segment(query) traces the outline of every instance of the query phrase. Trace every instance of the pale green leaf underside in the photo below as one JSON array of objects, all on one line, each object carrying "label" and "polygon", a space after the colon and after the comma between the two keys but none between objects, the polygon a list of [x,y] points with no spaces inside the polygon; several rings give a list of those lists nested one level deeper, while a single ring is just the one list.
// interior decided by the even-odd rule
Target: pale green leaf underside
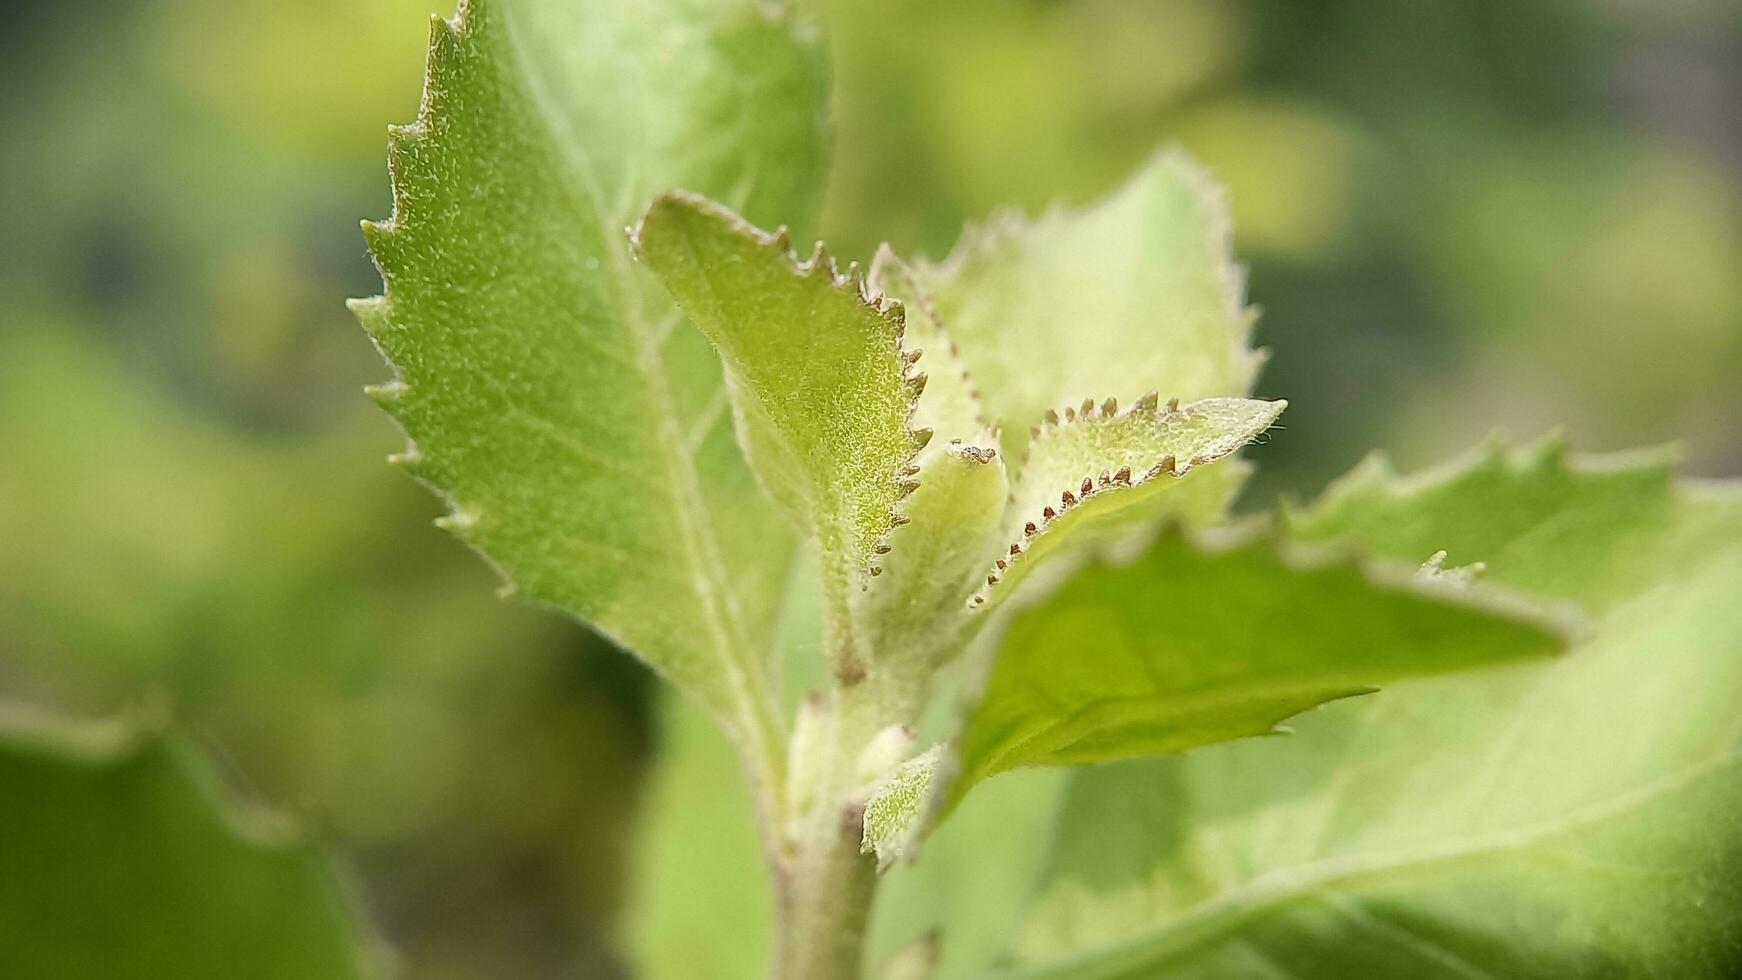
[{"label": "pale green leaf underside", "polygon": [[[1286,402],[1231,398],[1206,399],[1182,406],[1171,400],[1163,406],[1152,393],[1122,412],[1113,399],[1066,409],[1064,418],[1050,410],[1034,434],[1007,510],[1001,553],[971,601],[976,607],[1015,593],[1015,585],[1049,554],[1072,543],[1073,530],[1099,523],[1123,511],[1149,519],[1180,510],[1155,500],[1158,494],[1176,490],[1176,482],[1203,466],[1233,454],[1268,428],[1286,407]],[[1205,517],[1195,498],[1181,495],[1174,501],[1190,517]]]},{"label": "pale green leaf underside", "polygon": [[172,740],[105,733],[96,738],[0,730],[0,976],[46,980],[154,980],[163,976],[187,980],[356,978],[368,975],[361,938],[345,907],[334,870],[317,850],[286,835],[286,827],[262,814],[244,814],[214,795],[216,776],[188,746]]},{"label": "pale green leaf underside", "polygon": [[866,571],[877,567],[875,557],[896,524],[898,503],[912,490],[913,458],[925,441],[909,425],[923,381],[911,375],[902,348],[903,310],[871,301],[856,266],[841,274],[819,245],[811,260],[799,262],[783,234],[762,233],[719,205],[683,192],[660,195],[635,230],[635,248],[641,262],[658,274],[671,296],[720,352],[726,366],[741,439],[762,483],[817,538],[825,561],[843,559]]},{"label": "pale green leaf underside", "polygon": [[582,617],[693,693],[768,758],[777,728],[767,660],[768,635],[792,553],[791,535],[744,465],[735,441],[718,358],[629,254],[623,230],[659,189],[680,183],[718,196],[755,218],[803,215],[821,178],[821,52],[765,3],[735,0],[706,7],[670,0],[621,5],[530,0],[472,0],[453,23],[434,21],[423,105],[417,123],[391,134],[394,217],[365,231],[386,285],[385,296],[355,304],[358,315],[397,373],[374,394],[404,427],[413,445],[396,460],[450,501],[448,527],[491,559],[515,592]]},{"label": "pale green leaf underside", "polygon": [[[1200,746],[1278,731],[1278,722],[1324,703],[1373,690],[1372,685],[1553,653],[1565,642],[1561,629],[1502,594],[1417,580],[1409,566],[1373,567],[1344,558],[1284,547],[1265,527],[1253,525],[1201,541],[1170,527],[1130,563],[1098,562],[1082,569],[1047,597],[1017,610],[1000,633],[987,682],[953,745],[956,775],[939,806],[943,814],[988,776],[1020,767],[1092,765],[1143,756],[1175,754]],[[887,818],[880,823],[910,836],[913,822]],[[886,850],[904,850],[911,841],[867,841]]]},{"label": "pale green leaf underside", "polygon": [[1247,348],[1251,319],[1243,304],[1241,277],[1232,260],[1225,199],[1214,183],[1183,155],[1170,151],[1158,155],[1117,191],[1082,211],[1055,209],[1032,221],[1006,214],[967,232],[944,263],[915,262],[912,275],[949,333],[978,388],[988,420],[1003,430],[1006,449],[1019,456],[1030,426],[1046,411],[1090,397],[1131,401],[1152,390],[1187,401],[1248,393],[1261,358]]},{"label": "pale green leaf underside", "polygon": [[1676,487],[1661,460],[1572,460],[1553,442],[1514,453],[1492,449],[1456,466],[1404,480],[1376,461],[1347,478],[1292,523],[1300,538],[1353,541],[1384,556],[1413,559],[1444,549],[1454,563],[1485,562],[1484,581],[1582,603],[1592,619],[1570,655],[1545,664],[1395,687],[1370,703],[1343,706],[1300,719],[1296,737],[1080,773],[1059,819],[1051,871],[1019,933],[1017,977],[1223,977],[1283,968],[1298,977],[1497,977],[1728,976],[1742,958],[1742,836],[1734,817],[1742,803],[1742,603],[1742,495],[1734,484]]},{"label": "pale green leaf underside", "polygon": [[873,583],[863,602],[879,661],[892,671],[907,670],[922,676],[960,649],[967,614],[966,597],[973,593],[1002,542],[999,529],[1008,495],[1007,475],[1001,454],[996,449],[960,444],[929,448],[921,457],[918,487],[903,507],[911,522],[893,532],[883,574]]}]

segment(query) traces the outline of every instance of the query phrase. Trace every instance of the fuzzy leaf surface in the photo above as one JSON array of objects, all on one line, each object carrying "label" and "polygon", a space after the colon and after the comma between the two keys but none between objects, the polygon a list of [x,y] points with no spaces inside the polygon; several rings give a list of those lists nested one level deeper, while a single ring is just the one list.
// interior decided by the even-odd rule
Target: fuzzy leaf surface
[{"label": "fuzzy leaf surface", "polygon": [[913,418],[916,426],[931,429],[943,443],[959,440],[995,448],[984,436],[990,426],[980,399],[954,340],[948,334],[929,294],[916,278],[914,271],[886,245],[878,250],[867,276],[867,285],[874,293],[902,301],[906,319],[905,347],[922,355],[920,366],[929,379]]},{"label": "fuzzy leaf surface", "polygon": [[166,738],[111,737],[118,733],[0,732],[0,975],[38,980],[156,980],[163,977],[208,980],[246,976],[263,980],[349,979],[369,976],[358,931],[349,916],[333,869],[318,850],[293,838],[263,814],[238,814],[212,794],[217,777],[189,746]]},{"label": "fuzzy leaf surface", "polygon": [[877,551],[896,525],[898,504],[911,489],[912,461],[924,442],[909,426],[922,384],[909,376],[901,345],[902,309],[871,302],[857,268],[841,274],[820,247],[807,262],[797,261],[783,234],[765,234],[715,203],[684,192],[661,194],[635,231],[636,254],[661,280],[679,306],[718,349],[725,363],[739,431],[762,484],[816,536],[825,562],[843,562],[859,573],[876,567]]},{"label": "fuzzy leaf surface", "polygon": [[929,671],[960,648],[968,621],[966,597],[973,593],[1003,540],[999,532],[1009,490],[1002,454],[991,448],[963,444],[928,450],[921,458],[917,491],[905,502],[904,513],[912,522],[896,529],[890,538],[891,552],[886,556],[884,572],[864,597],[868,621],[879,656],[893,670]]},{"label": "fuzzy leaf surface", "polygon": [[1111,396],[1129,404],[1150,390],[1185,401],[1248,393],[1261,358],[1247,347],[1252,319],[1244,306],[1242,278],[1232,259],[1226,204],[1220,189],[1181,153],[1164,151],[1109,196],[1082,210],[1055,209],[1032,221],[1006,214],[966,233],[946,261],[913,263],[913,275],[977,384],[988,420],[1003,430],[1006,449],[1018,457],[1030,427],[1048,410]]},{"label": "fuzzy leaf surface", "polygon": [[660,189],[679,184],[718,196],[753,218],[804,215],[820,178],[823,77],[819,49],[767,3],[739,0],[708,6],[665,0],[630,5],[522,0],[471,0],[453,22],[433,22],[424,100],[417,123],[391,134],[394,216],[365,230],[386,291],[353,307],[397,374],[373,393],[412,439],[399,462],[450,502],[446,526],[493,561],[514,592],[584,619],[688,690],[764,758],[774,758],[779,726],[769,682],[768,635],[793,549],[784,521],[756,485],[736,446],[718,357],[629,253],[624,230]]},{"label": "fuzzy leaf surface", "polygon": [[[1016,584],[1051,553],[1105,533],[1115,515],[1135,513],[1149,519],[1169,512],[1205,521],[1215,518],[1225,502],[1221,483],[1211,484],[1209,496],[1197,491],[1205,484],[1197,477],[1180,482],[1199,468],[1230,456],[1263,433],[1286,407],[1286,402],[1233,398],[1206,399],[1183,406],[1171,401],[1162,406],[1152,394],[1122,412],[1113,401],[1070,409],[1062,420],[1050,411],[1031,442],[1007,511],[1003,553],[972,602],[978,606],[1014,593]],[[1086,536],[1076,533],[1093,525],[1098,530]]]},{"label": "fuzzy leaf surface", "polygon": [[1009,977],[1220,977],[1264,972],[1282,962],[1295,977],[1484,977],[1728,976],[1742,960],[1742,839],[1734,817],[1742,802],[1742,604],[1742,491],[1734,484],[1677,484],[1660,458],[1571,459],[1552,442],[1519,451],[1489,450],[1446,468],[1404,480],[1377,461],[1351,474],[1291,523],[1299,538],[1356,543],[1378,554],[1412,561],[1445,549],[1454,564],[1485,563],[1485,581],[1582,604],[1589,619],[1577,648],[1553,662],[1401,686],[1368,703],[1341,706],[1301,719],[1293,739],[1233,745],[1179,759],[1136,762],[1076,774],[1059,820],[1050,871],[1021,929]]}]

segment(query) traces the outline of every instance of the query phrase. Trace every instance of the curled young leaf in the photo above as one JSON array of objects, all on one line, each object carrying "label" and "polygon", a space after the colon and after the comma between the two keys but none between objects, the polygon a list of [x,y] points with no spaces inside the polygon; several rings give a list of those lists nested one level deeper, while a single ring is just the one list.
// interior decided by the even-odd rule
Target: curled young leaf
[{"label": "curled young leaf", "polygon": [[680,191],[657,197],[633,234],[637,254],[719,352],[726,369],[740,436],[764,486],[816,536],[825,562],[846,564],[862,574],[879,569],[879,548],[898,523],[900,503],[913,489],[911,462],[930,436],[910,423],[925,380],[902,350],[903,316],[901,305],[872,302],[856,265],[841,273],[820,244],[808,261],[798,261],[783,232],[764,234],[714,202]]},{"label": "curled young leaf", "polygon": [[[1206,399],[1183,406],[1172,400],[1162,405],[1152,393],[1121,412],[1113,399],[1066,409],[1063,416],[1051,410],[1036,430],[1009,505],[1004,548],[969,603],[989,608],[1002,601],[1037,564],[1071,542],[1073,530],[1149,501],[1197,468],[1233,454],[1268,428],[1286,407],[1287,402],[1229,398]],[[1167,507],[1146,506],[1140,516],[1152,519],[1168,512]]]}]

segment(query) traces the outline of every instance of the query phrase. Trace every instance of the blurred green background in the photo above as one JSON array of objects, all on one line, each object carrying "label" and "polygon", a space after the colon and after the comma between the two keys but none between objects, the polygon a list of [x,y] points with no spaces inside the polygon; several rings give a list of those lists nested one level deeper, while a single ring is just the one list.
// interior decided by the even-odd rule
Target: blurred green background
[{"label": "blurred green background", "polygon": [[[429,525],[437,502],[381,461],[402,439],[359,389],[388,374],[341,302],[379,289],[355,223],[388,210],[383,127],[414,114],[430,0],[159,0],[106,3],[8,3],[0,43],[0,699],[89,716],[161,700],[247,793],[305,816],[341,849],[367,909],[413,979],[619,976],[623,863],[656,735],[646,674],[569,622],[497,602],[486,566]],[[1375,445],[1413,466],[1450,454],[1500,425],[1522,436],[1561,423],[1589,450],[1680,439],[1692,472],[1742,473],[1742,7],[1723,0],[1327,0],[812,0],[835,49],[836,161],[822,226],[838,255],[866,257],[878,241],[941,257],[963,223],[1006,203],[1030,209],[1097,197],[1162,142],[1179,141],[1229,185],[1261,341],[1274,353],[1259,390],[1292,400],[1286,427],[1254,454],[1262,467],[1246,503],[1313,491]]]}]

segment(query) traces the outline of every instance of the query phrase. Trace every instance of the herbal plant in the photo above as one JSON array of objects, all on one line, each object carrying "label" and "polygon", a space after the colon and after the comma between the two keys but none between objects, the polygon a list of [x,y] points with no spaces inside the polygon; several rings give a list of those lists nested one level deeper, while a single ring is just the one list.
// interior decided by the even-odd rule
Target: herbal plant
[{"label": "herbal plant", "polygon": [[[392,219],[363,226],[386,291],[353,307],[397,374],[372,392],[411,437],[395,460],[450,504],[440,523],[493,562],[511,594],[573,615],[641,658],[708,713],[735,745],[754,803],[778,912],[773,969],[778,977],[858,977],[880,871],[927,857],[924,843],[990,776],[1025,767],[1090,767],[1068,785],[1044,870],[1002,963],[1025,976],[1244,975],[1274,957],[1301,973],[1633,972],[1646,966],[1712,967],[1734,940],[1733,916],[1707,908],[1734,853],[1696,855],[1655,824],[1671,794],[1718,787],[1675,813],[1696,840],[1736,794],[1734,702],[1735,658],[1715,658],[1742,628],[1720,597],[1742,567],[1736,495],[1674,488],[1658,463],[1569,463],[1554,444],[1407,483],[1370,466],[1312,508],[1232,521],[1227,509],[1247,470],[1238,453],[1272,428],[1286,403],[1249,397],[1258,367],[1221,193],[1181,154],[1162,152],[1101,204],[972,229],[942,263],[878,252],[866,269],[791,244],[808,217],[826,167],[821,43],[806,24],[761,2],[476,0],[433,26],[423,106],[415,124],[391,130]],[[1164,760],[1206,745],[1276,732],[1282,720],[1384,683],[1552,655],[1577,640],[1575,656],[1401,689],[1309,722],[1308,734]],[[1591,883],[1610,873],[1650,890],[1664,873],[1680,903],[1640,933],[1633,902]],[[887,961],[910,976],[947,966],[952,908],[940,933]],[[789,609],[816,602],[821,634],[808,644],[780,635]],[[988,869],[1008,842],[980,840]]]}]

